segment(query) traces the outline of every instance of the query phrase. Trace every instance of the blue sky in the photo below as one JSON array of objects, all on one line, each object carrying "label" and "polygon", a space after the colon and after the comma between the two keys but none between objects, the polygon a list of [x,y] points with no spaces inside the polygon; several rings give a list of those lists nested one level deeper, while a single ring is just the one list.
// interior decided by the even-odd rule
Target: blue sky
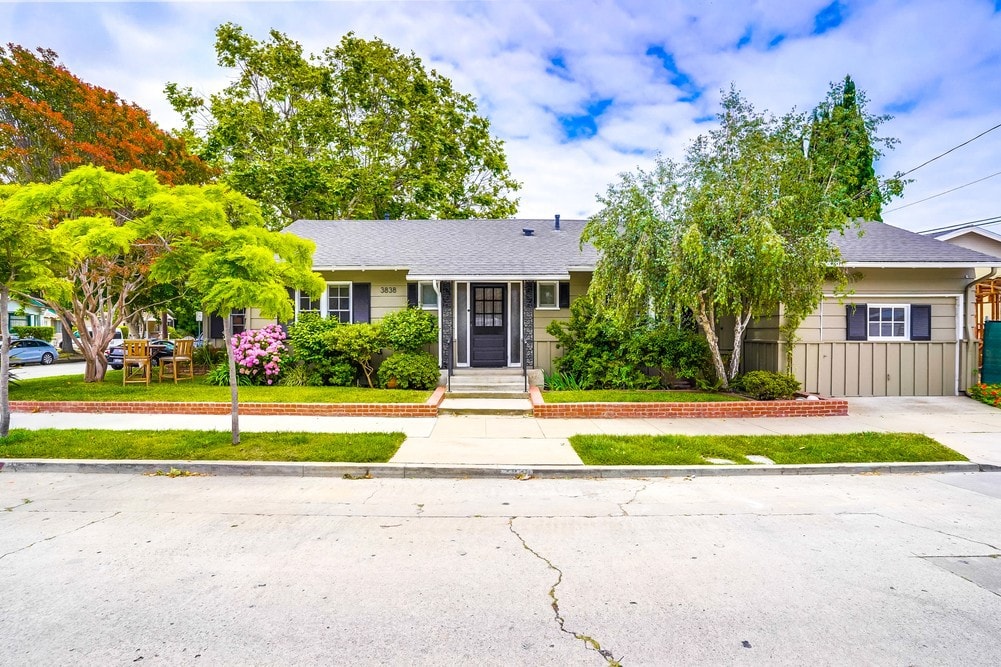
[{"label": "blue sky", "polygon": [[[144,107],[167,129],[179,125],[161,90],[171,80],[206,94],[222,89],[230,74],[215,65],[213,29],[222,22],[233,21],[259,39],[271,28],[281,30],[315,53],[336,43],[348,30],[364,37],[378,36],[404,51],[412,51],[475,98],[506,147],[513,176],[522,182],[520,217],[585,217],[597,211],[596,198],[619,173],[650,164],[657,153],[679,158],[688,142],[714,122],[721,91],[733,84],[759,108],[781,113],[795,107],[807,111],[823,98],[830,83],[850,74],[870,98],[870,111],[895,115],[881,130],[901,143],[878,164],[880,174],[906,171],[1001,122],[1001,0],[849,0],[667,1],[656,0],[440,1],[413,2],[57,2],[0,4],[0,27],[5,41],[54,49],[72,72]],[[1001,215],[1001,175],[917,204],[922,199],[1001,171],[1001,128],[915,172],[904,197],[887,206],[886,221],[915,231]]]}]

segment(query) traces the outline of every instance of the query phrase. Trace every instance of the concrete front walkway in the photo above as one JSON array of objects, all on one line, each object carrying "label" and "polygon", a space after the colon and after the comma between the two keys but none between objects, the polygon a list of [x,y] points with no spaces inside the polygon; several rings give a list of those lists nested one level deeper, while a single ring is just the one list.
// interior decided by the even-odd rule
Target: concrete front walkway
[{"label": "concrete front walkway", "polygon": [[[875,432],[922,432],[969,457],[973,462],[1001,465],[1001,411],[965,397],[850,398],[849,417],[722,419],[539,419],[528,417],[446,415],[435,418],[292,417],[241,416],[241,429],[248,432],[287,431],[338,432],[400,431],[408,438],[393,459],[392,463],[502,465],[582,465],[566,439],[575,434],[687,434],[691,435],[742,434],[746,435]],[[229,430],[229,416],[14,413],[12,428],[196,429]]]}]

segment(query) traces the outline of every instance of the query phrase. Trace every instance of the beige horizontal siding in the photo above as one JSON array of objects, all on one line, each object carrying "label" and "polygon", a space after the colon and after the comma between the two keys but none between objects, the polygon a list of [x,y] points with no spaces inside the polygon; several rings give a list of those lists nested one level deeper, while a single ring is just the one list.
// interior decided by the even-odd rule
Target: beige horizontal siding
[{"label": "beige horizontal siding", "polygon": [[407,290],[406,271],[353,271],[319,272],[325,281],[331,282],[371,283],[371,318],[373,322],[381,320],[388,314],[407,308]]},{"label": "beige horizontal siding", "polygon": [[[570,318],[570,308],[555,310],[544,310],[536,309],[534,313],[535,361],[535,366],[550,374],[553,369],[553,360],[562,355],[562,351],[555,338],[545,330],[553,321],[568,322]],[[570,282],[570,298],[571,304],[578,298],[586,294],[591,280],[591,273],[576,273],[571,273]]]}]

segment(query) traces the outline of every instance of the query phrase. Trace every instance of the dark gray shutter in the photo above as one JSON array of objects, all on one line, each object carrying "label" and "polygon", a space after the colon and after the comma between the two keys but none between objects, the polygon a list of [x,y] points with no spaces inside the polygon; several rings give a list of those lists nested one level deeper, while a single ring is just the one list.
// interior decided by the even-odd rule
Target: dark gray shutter
[{"label": "dark gray shutter", "polygon": [[558,297],[558,305],[560,309],[570,308],[570,287],[569,282],[560,282],[558,288],[559,292]]},{"label": "dark gray shutter", "polygon": [[419,287],[418,283],[407,283],[407,305],[411,308],[419,307]]},{"label": "dark gray shutter", "polygon": [[370,318],[371,302],[371,283],[352,283],[352,322],[357,323],[368,323],[372,320]]},{"label": "dark gray shutter", "polygon": [[911,324],[910,339],[913,341],[931,341],[931,305],[911,305],[910,310]]},{"label": "dark gray shutter", "polygon": [[224,337],[222,316],[212,314],[209,318],[209,333],[208,337],[211,339],[221,339]]},{"label": "dark gray shutter", "polygon": [[867,324],[868,310],[866,304],[849,304],[846,308],[847,325],[846,340],[851,341],[863,341],[867,340]]}]

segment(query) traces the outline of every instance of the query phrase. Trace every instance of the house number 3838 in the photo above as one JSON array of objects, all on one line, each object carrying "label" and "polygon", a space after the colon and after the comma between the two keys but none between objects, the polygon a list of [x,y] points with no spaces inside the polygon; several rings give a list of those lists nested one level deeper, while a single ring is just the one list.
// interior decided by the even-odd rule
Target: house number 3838
[{"label": "house number 3838", "polygon": [[384,286],[380,288],[380,293],[385,294],[393,294],[397,293],[397,287],[393,286],[388,287]]}]

